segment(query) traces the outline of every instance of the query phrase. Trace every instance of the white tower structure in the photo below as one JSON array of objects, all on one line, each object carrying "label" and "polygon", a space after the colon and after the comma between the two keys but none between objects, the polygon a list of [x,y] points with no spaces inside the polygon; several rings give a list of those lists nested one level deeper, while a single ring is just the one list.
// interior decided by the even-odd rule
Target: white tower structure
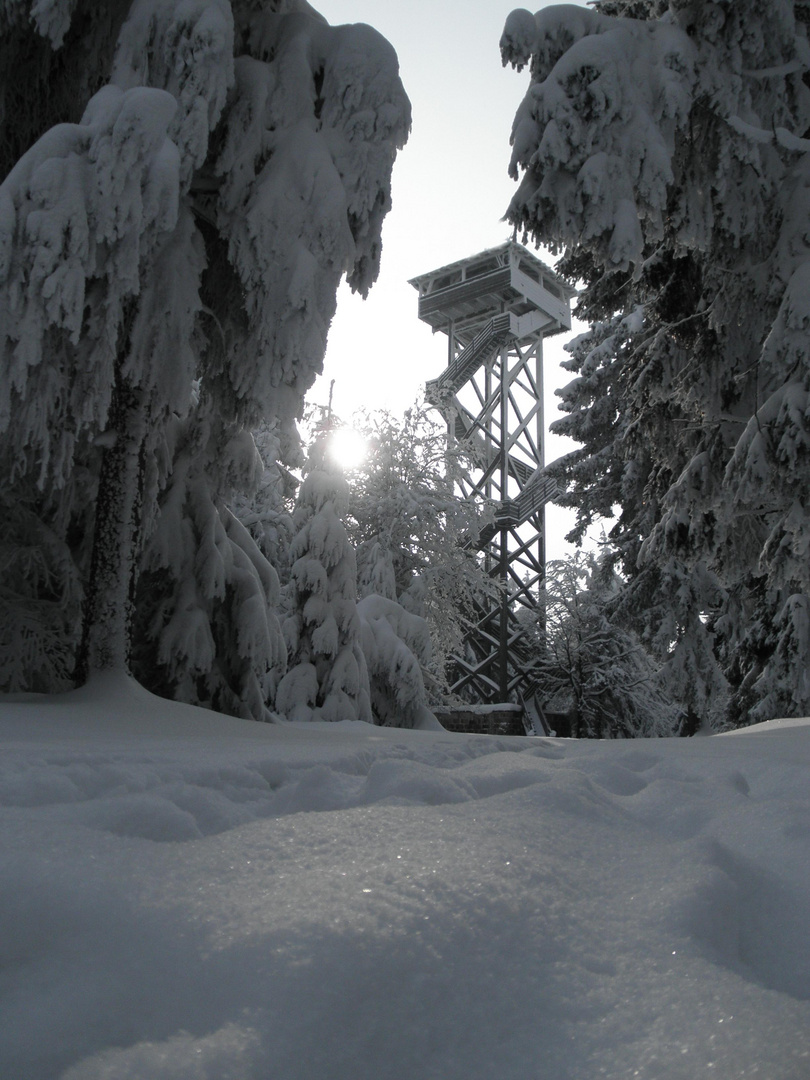
[{"label": "white tower structure", "polygon": [[477,542],[490,573],[503,585],[501,604],[481,611],[479,621],[467,640],[465,655],[457,657],[453,689],[483,703],[515,701],[532,681],[519,616],[520,607],[536,610],[545,564],[545,505],[554,494],[555,484],[545,474],[545,434],[543,400],[543,338],[571,329],[570,300],[576,291],[522,245],[512,241],[412,279],[410,283],[419,291],[418,317],[448,337],[448,367],[426,386],[427,400],[446,416],[449,438],[465,443],[477,465],[470,482],[462,487],[464,496],[496,503],[495,525],[483,530]]}]

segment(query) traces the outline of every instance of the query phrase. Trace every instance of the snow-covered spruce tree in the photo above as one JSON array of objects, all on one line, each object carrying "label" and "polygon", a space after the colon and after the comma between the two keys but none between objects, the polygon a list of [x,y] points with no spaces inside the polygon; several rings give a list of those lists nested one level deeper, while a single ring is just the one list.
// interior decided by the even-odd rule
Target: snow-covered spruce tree
[{"label": "snow-covered spruce tree", "polygon": [[[717,659],[713,621],[727,597],[715,571],[710,570],[705,559],[685,560],[680,551],[669,551],[662,559],[640,558],[643,540],[655,529],[666,487],[677,473],[678,439],[683,436],[681,415],[673,416],[674,399],[650,380],[642,402],[628,392],[627,369],[633,367],[634,331],[641,329],[639,309],[610,321],[598,323],[568,346],[573,358],[563,364],[579,377],[562,391],[562,409],[570,409],[570,415],[552,425],[584,445],[550,467],[562,484],[570,485],[560,501],[576,508],[578,520],[570,539],[580,540],[593,521],[617,516],[605,557],[609,562],[622,564],[624,585],[612,593],[613,615],[642,635],[646,647],[663,663],[662,679],[670,698],[681,703],[695,729],[702,723],[721,725],[728,700],[728,682]],[[643,440],[633,428],[642,406],[645,410]]]},{"label": "snow-covered spruce tree", "polygon": [[485,526],[489,510],[459,497],[454,484],[467,465],[460,448],[448,449],[445,429],[435,421],[424,406],[416,403],[399,418],[385,412],[355,416],[352,424],[367,441],[368,455],[354,472],[350,488],[347,527],[357,552],[359,592],[362,597],[372,593],[400,602],[410,613],[426,619],[432,644],[430,664],[422,668],[433,699],[438,701],[446,684],[445,669],[449,657],[460,650],[478,598],[489,595],[496,587],[477,558],[475,546],[467,542]]},{"label": "snow-covered spruce tree", "polygon": [[440,726],[428,705],[428,696],[423,673],[429,671],[432,651],[429,627],[424,619],[403,607],[401,603],[374,592],[368,592],[357,604],[361,625],[361,642],[368,672],[371,708],[376,722],[383,726],[439,730]]},{"label": "snow-covered spruce tree", "polygon": [[[184,384],[190,380],[192,319],[187,293],[194,293],[199,273],[199,252],[179,239],[193,228],[188,211],[179,206],[180,157],[167,132],[177,110],[175,98],[161,89],[106,87],[91,100],[81,123],[53,128],[25,154],[0,187],[3,259],[0,268],[0,325],[2,336],[0,396],[3,478],[10,499],[17,481],[34,481],[51,502],[72,495],[71,479],[96,444],[100,458],[94,544],[86,601],[86,651],[92,667],[125,666],[127,651],[127,609],[136,556],[136,524],[141,514],[143,463],[170,412],[185,408]],[[144,340],[151,336],[149,294],[142,279],[148,275],[170,291],[166,302],[176,304],[176,326],[187,343],[171,368]]]},{"label": "snow-covered spruce tree", "polygon": [[[247,718],[269,718],[268,702],[272,702],[278,682],[286,669],[286,648],[276,613],[279,600],[278,575],[249,532],[223,498],[222,491],[250,490],[262,465],[252,438],[246,431],[229,431],[211,414],[207,426],[196,412],[189,420],[177,422],[171,456],[172,466],[168,484],[161,497],[157,524],[144,550],[136,591],[132,670],[137,679],[157,693]],[[226,461],[231,472],[227,477],[222,470]]]},{"label": "snow-covered spruce tree", "polygon": [[[432,643],[427,621],[412,610],[417,599],[413,580],[402,598],[405,606],[398,600],[393,551],[377,540],[365,547],[361,574],[348,579],[346,569],[350,555],[342,545],[348,544],[353,555],[354,547],[343,527],[345,523],[357,524],[348,511],[354,500],[353,489],[367,469],[367,462],[353,470],[350,484],[344,478],[339,445],[346,428],[329,413],[308,422],[314,434],[309,472],[314,469],[324,473],[317,486],[332,496],[320,511],[333,519],[327,529],[315,525],[315,536],[330,534],[342,559],[337,578],[345,597],[363,596],[356,604],[362,660],[358,671],[366,670],[371,716],[379,725],[415,728],[438,728],[437,721],[429,709],[426,682],[431,680]],[[306,561],[298,558],[293,565],[287,596],[292,615],[286,627],[290,640],[299,652],[300,635],[313,615],[319,617],[326,610],[321,602],[313,600],[307,584],[314,576]],[[308,644],[304,650],[304,666],[294,670],[280,692],[278,702],[292,715],[310,715],[296,711],[296,700],[287,701],[288,690],[294,695],[313,675],[311,660],[312,650]],[[302,489],[295,521],[305,521],[304,531],[292,546],[293,558],[300,555],[301,542],[312,545],[313,528],[300,504],[311,502],[312,491]],[[328,582],[318,570],[315,594],[323,599]],[[311,687],[307,708],[318,700],[317,691]],[[316,549],[314,555],[320,560],[322,554]]]},{"label": "snow-covered spruce tree", "polygon": [[276,709],[293,721],[372,720],[367,667],[362,646],[356,594],[357,570],[355,554],[342,521],[348,502],[348,485],[338,465],[327,454],[327,439],[321,434],[311,446],[306,467],[306,475],[300,488],[293,517],[295,532],[291,548],[291,579],[287,589],[288,616],[282,625],[289,656],[288,670],[280,682],[276,696]]},{"label": "snow-covered spruce tree", "polygon": [[[610,538],[627,578],[626,611],[669,666],[690,710],[716,712],[731,679],[734,720],[806,712],[810,705],[798,674],[810,665],[802,616],[808,604],[807,562],[800,556],[807,538],[810,473],[806,467],[809,297],[807,239],[810,95],[804,82],[810,61],[802,8],[787,0],[772,4],[672,1],[597,4],[595,11],[566,7],[511,14],[502,39],[504,62],[531,64],[532,85],[513,126],[513,174],[524,173],[508,215],[516,225],[565,254],[561,269],[585,282],[579,313],[593,324],[591,332],[575,344],[569,367],[577,376],[562,394],[566,417],[556,427],[583,443],[559,468],[583,530],[594,516],[621,508]],[[625,9],[646,19],[614,17]]]},{"label": "snow-covered spruce tree", "polygon": [[[258,482],[234,500],[233,511],[252,537],[261,552],[283,581],[288,580],[290,547],[293,534],[292,514],[299,481],[293,472],[279,461],[280,447],[276,422],[264,422],[252,433],[260,461]],[[305,459],[302,450],[297,465],[302,466]]]},{"label": "snow-covered spruce tree", "polygon": [[533,629],[537,644],[536,673],[545,707],[569,713],[571,736],[592,738],[662,736],[676,734],[682,713],[662,693],[659,667],[634,634],[621,626],[611,609],[621,585],[617,575],[591,553],[577,552],[573,557],[548,564],[542,607],[543,617]]},{"label": "snow-covered spruce tree", "polygon": [[[369,27],[330,27],[305,2],[137,1],[115,6],[115,27],[122,21],[111,71],[108,48],[86,46],[91,70],[70,85],[102,86],[79,119],[46,132],[11,171],[0,188],[0,433],[4,498],[13,503],[16,485],[37,483],[43,506],[59,504],[53,521],[86,521],[88,506],[76,503],[73,476],[82,469],[95,479],[93,542],[84,609],[85,667],[126,666],[132,589],[145,532],[156,523],[158,498],[173,468],[165,452],[176,417],[205,426],[217,412],[221,447],[241,445],[237,436],[264,415],[275,417],[288,445],[303,393],[320,365],[338,282],[345,271],[354,287],[365,293],[378,270],[380,223],[388,208],[391,164],[408,131],[409,111],[392,49]],[[45,51],[76,40],[93,5],[65,1],[35,9],[33,23],[23,2],[3,8],[14,34],[48,38]],[[213,499],[227,499],[231,462],[217,458],[206,477]],[[6,88],[21,75],[25,49],[14,46],[19,68],[4,72]],[[183,442],[209,451],[206,431]]]}]

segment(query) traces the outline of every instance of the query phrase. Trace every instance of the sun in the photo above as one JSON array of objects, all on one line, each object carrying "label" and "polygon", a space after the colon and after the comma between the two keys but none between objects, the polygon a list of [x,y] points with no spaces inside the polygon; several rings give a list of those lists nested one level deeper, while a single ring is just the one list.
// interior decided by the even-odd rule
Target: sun
[{"label": "sun", "polygon": [[330,454],[341,467],[348,471],[358,468],[366,458],[368,453],[368,444],[366,439],[355,429],[348,427],[341,427],[332,431],[329,437]]}]

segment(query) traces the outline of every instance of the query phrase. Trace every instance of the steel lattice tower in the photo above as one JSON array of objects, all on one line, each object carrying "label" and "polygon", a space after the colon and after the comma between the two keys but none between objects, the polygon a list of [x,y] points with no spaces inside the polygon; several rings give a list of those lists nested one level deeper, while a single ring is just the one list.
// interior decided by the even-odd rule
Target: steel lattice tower
[{"label": "steel lattice tower", "polygon": [[536,610],[545,566],[545,504],[554,496],[555,484],[544,474],[543,339],[571,328],[570,300],[576,291],[520,244],[511,242],[417,277],[409,283],[419,290],[419,318],[448,337],[448,365],[441,375],[427,384],[426,397],[447,419],[449,438],[467,444],[477,468],[461,491],[467,498],[493,501],[496,506],[495,524],[483,530],[477,542],[489,572],[503,583],[502,602],[483,610],[466,644],[466,655],[457,657],[453,690],[484,703],[507,702],[521,697],[531,680],[518,614],[521,608]]}]

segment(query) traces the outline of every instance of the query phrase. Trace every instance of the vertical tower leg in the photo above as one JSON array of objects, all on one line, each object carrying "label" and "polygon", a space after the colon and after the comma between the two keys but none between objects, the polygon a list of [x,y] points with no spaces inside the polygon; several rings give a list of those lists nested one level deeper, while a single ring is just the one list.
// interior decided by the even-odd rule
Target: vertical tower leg
[{"label": "vertical tower leg", "polygon": [[[497,667],[500,698],[502,702],[508,701],[509,679],[509,531],[504,525],[500,532],[500,550],[499,575],[501,590],[499,622],[499,654]],[[501,347],[500,360],[500,498],[503,503],[509,498],[509,451],[508,442],[509,420],[509,347],[505,344]]]}]

